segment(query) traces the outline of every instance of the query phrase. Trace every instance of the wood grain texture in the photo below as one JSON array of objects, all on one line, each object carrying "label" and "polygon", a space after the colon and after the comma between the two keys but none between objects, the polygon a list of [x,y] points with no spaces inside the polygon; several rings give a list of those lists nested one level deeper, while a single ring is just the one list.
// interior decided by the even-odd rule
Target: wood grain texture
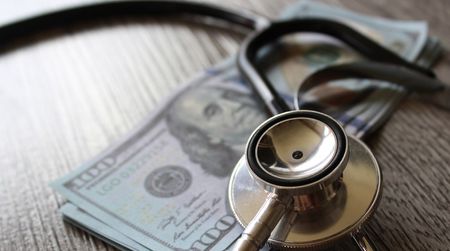
[{"label": "wood grain texture", "polygon": [[[23,45],[0,55],[0,250],[115,250],[106,244],[64,223],[57,210],[65,201],[53,191],[47,184],[94,156],[135,126],[165,97],[179,85],[206,67],[215,64],[237,51],[241,36],[196,25],[158,19],[123,18],[75,26],[62,30],[55,30],[27,40]],[[369,143],[378,159],[384,173],[384,193],[379,209],[368,225],[368,231],[383,250],[450,250],[450,237],[448,230],[450,223],[450,126],[450,113],[409,98],[384,127]],[[421,19],[429,21],[431,34],[439,37],[445,46],[450,45],[450,2],[445,0],[433,1],[387,1],[328,0],[324,2],[343,6],[364,13],[399,19]],[[0,23],[33,13],[87,1],[23,0],[0,3]],[[232,7],[245,8],[274,17],[284,7],[293,1],[252,0],[242,1],[214,1]],[[447,53],[437,67],[437,73],[444,82],[450,83],[450,58]]]}]

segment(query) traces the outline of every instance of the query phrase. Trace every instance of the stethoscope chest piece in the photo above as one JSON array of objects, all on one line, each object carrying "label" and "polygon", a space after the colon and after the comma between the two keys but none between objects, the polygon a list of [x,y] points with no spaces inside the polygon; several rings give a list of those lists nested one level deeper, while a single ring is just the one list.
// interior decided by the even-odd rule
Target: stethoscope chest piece
[{"label": "stethoscope chest piece", "polygon": [[363,224],[372,214],[380,197],[381,187],[381,172],[373,154],[363,142],[351,136],[347,136],[341,126],[332,118],[324,114],[311,111],[291,111],[272,117],[256,129],[248,141],[246,152],[234,169],[229,185],[229,200],[232,211],[239,222],[246,229],[235,245],[235,250],[258,250],[265,242],[276,249],[311,249],[327,247],[351,235],[362,250],[371,250],[367,239],[360,231]]}]

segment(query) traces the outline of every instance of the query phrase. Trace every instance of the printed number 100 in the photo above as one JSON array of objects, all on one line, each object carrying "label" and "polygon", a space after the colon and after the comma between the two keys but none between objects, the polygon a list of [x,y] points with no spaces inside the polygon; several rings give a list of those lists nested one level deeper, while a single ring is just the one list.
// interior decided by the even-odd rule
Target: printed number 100
[{"label": "printed number 100", "polygon": [[203,234],[200,239],[194,242],[190,250],[199,251],[204,251],[209,250],[214,246],[212,245],[216,243],[226,235],[232,228],[236,224],[236,220],[233,216],[225,215],[216,222],[215,227],[210,229]]}]

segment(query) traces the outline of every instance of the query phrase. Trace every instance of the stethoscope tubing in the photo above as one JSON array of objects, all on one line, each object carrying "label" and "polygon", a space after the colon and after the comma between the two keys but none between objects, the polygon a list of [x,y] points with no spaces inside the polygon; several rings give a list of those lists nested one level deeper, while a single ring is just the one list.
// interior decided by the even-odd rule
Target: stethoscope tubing
[{"label": "stethoscope tubing", "polygon": [[[237,64],[244,77],[249,81],[272,115],[287,111],[291,109],[280,96],[263,72],[259,70],[255,63],[257,54],[263,46],[272,43],[286,35],[301,32],[316,32],[332,36],[346,43],[370,60],[391,65],[365,63],[354,63],[343,66],[332,66],[317,72],[307,78],[298,93],[296,103],[301,104],[298,100],[303,92],[309,87],[326,82],[327,79],[332,80],[331,76],[360,77],[365,77],[385,80],[399,84],[412,91],[435,91],[443,89],[443,84],[434,79],[434,72],[409,62],[353,29],[339,22],[318,18],[294,19],[286,21],[271,22],[265,17],[251,12],[231,10],[214,5],[194,2],[178,1],[134,1],[105,2],[73,7],[67,9],[46,13],[8,24],[0,27],[0,49],[20,38],[31,34],[77,22],[94,20],[103,18],[125,16],[142,16],[146,17],[179,15],[183,14],[196,15],[215,18],[247,29],[254,30],[244,41],[239,51]],[[300,109],[300,105],[295,108]]]},{"label": "stethoscope tubing", "polygon": [[0,26],[0,48],[11,42],[19,38],[50,29],[63,27],[69,24],[114,17],[129,16],[155,17],[156,16],[178,16],[184,14],[195,15],[214,18],[252,30],[260,29],[268,24],[268,19],[260,15],[245,11],[230,10],[220,6],[203,3],[184,1],[175,1],[171,0],[165,1],[147,1],[133,0],[129,1],[120,1],[96,3],[85,5],[71,7],[64,9],[41,14]]}]

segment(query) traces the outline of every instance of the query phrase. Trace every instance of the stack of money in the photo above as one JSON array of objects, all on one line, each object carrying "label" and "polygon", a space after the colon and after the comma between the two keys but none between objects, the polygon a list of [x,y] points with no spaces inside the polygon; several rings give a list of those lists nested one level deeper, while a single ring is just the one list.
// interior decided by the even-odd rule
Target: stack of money
[{"label": "stack of money", "polygon": [[[242,228],[230,212],[227,200],[227,187],[229,176],[235,164],[243,152],[248,136],[267,116],[262,105],[255,100],[252,91],[239,74],[233,58],[209,69],[176,92],[137,128],[97,157],[53,183],[52,187],[69,200],[60,210],[64,220],[90,233],[123,250],[226,250],[241,233]],[[422,66],[429,67],[435,62],[442,50],[436,38],[427,38],[427,25],[422,22],[395,21],[365,16],[319,3],[306,1],[289,7],[281,18],[304,17],[325,17],[345,22],[411,61],[415,61]],[[332,39],[314,34],[302,34],[282,41],[272,46],[266,56],[274,57],[275,65],[262,65],[266,70],[269,78],[290,104],[298,85],[306,75],[329,64],[356,60],[360,57],[348,48]],[[331,84],[325,95],[336,89],[345,89],[357,93],[371,90],[357,105],[341,107],[325,107],[342,122],[348,132],[360,137],[383,122],[407,93],[403,89],[391,84],[364,80],[349,80]],[[320,92],[310,96],[311,103],[321,104],[323,100]]]}]

